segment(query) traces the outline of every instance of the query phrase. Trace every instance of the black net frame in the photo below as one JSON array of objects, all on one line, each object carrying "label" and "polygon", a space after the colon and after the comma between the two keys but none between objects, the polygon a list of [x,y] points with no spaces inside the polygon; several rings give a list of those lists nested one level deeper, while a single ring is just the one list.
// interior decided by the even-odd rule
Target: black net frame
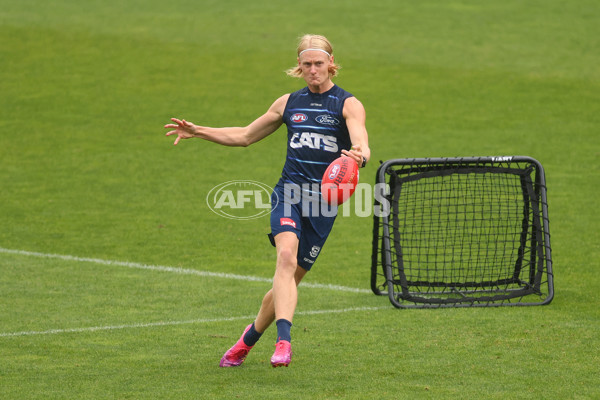
[{"label": "black net frame", "polygon": [[382,163],[377,171],[376,184],[387,185],[383,198],[375,199],[371,278],[371,290],[378,295],[387,295],[394,306],[400,308],[416,308],[541,305],[550,303],[554,296],[546,186],[544,170],[538,160],[525,156],[394,159]]}]

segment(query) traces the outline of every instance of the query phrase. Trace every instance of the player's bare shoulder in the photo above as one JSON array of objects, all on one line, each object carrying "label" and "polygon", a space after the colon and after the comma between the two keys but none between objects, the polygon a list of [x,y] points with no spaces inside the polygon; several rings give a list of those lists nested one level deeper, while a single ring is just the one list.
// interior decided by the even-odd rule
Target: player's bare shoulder
[{"label": "player's bare shoulder", "polygon": [[278,114],[282,118],[289,98],[290,97],[290,93],[288,93],[281,96],[277,99],[274,101],[269,110],[270,112],[274,112]]},{"label": "player's bare shoulder", "polygon": [[344,103],[343,111],[343,115],[345,119],[352,118],[357,118],[364,119],[366,114],[365,109],[363,105],[356,97],[353,96],[346,99]]}]

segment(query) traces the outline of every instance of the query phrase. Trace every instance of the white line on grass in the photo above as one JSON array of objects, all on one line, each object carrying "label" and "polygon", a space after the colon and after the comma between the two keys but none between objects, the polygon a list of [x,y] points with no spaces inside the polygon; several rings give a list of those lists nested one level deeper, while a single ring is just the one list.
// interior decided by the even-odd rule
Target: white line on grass
[{"label": "white line on grass", "polygon": [[[0,333],[0,337],[14,337],[74,333],[78,333],[102,331],[107,331],[136,328],[143,328],[169,326],[192,324],[199,324],[217,322],[225,322],[239,320],[251,320],[255,318],[255,315],[251,316],[244,316],[216,318],[198,319],[182,321],[165,321],[149,323],[141,323],[105,326],[90,327],[63,329],[54,329],[43,331],[32,331],[12,332]],[[299,315],[311,315],[324,314],[343,313],[359,311],[374,311],[388,309],[390,307],[355,307],[351,308],[324,310],[319,310],[299,311],[294,314]]]},{"label": "white line on grass", "polygon": [[[80,257],[69,255],[65,255],[35,252],[20,250],[0,248],[0,253],[21,255],[25,256],[42,258],[59,259],[69,261],[86,262],[112,266],[118,266],[136,269],[140,269],[189,275],[237,280],[261,282],[271,283],[272,279],[268,278],[236,274],[205,271],[177,267],[154,265],[149,265],[137,263],[94,258]],[[303,282],[302,287],[310,288],[325,289],[337,291],[360,293],[372,293],[367,289],[354,288],[338,285]]]}]

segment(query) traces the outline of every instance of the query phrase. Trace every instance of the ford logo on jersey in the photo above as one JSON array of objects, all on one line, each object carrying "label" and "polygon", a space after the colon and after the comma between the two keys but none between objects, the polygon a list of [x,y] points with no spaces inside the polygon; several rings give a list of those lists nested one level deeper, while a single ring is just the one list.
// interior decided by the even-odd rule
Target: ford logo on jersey
[{"label": "ford logo on jersey", "polygon": [[321,124],[326,125],[339,125],[339,121],[335,118],[327,114],[323,114],[316,117],[316,121]]},{"label": "ford logo on jersey", "polygon": [[304,122],[308,119],[307,115],[306,115],[302,113],[296,113],[291,116],[291,121],[295,123],[299,123]]}]

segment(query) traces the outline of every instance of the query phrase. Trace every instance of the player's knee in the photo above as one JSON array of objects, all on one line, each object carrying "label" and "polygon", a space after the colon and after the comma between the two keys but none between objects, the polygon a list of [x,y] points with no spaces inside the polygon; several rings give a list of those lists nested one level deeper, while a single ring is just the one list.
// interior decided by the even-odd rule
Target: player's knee
[{"label": "player's knee", "polygon": [[286,248],[278,250],[277,259],[277,264],[278,268],[290,269],[295,271],[297,262],[296,253],[290,249]]}]

